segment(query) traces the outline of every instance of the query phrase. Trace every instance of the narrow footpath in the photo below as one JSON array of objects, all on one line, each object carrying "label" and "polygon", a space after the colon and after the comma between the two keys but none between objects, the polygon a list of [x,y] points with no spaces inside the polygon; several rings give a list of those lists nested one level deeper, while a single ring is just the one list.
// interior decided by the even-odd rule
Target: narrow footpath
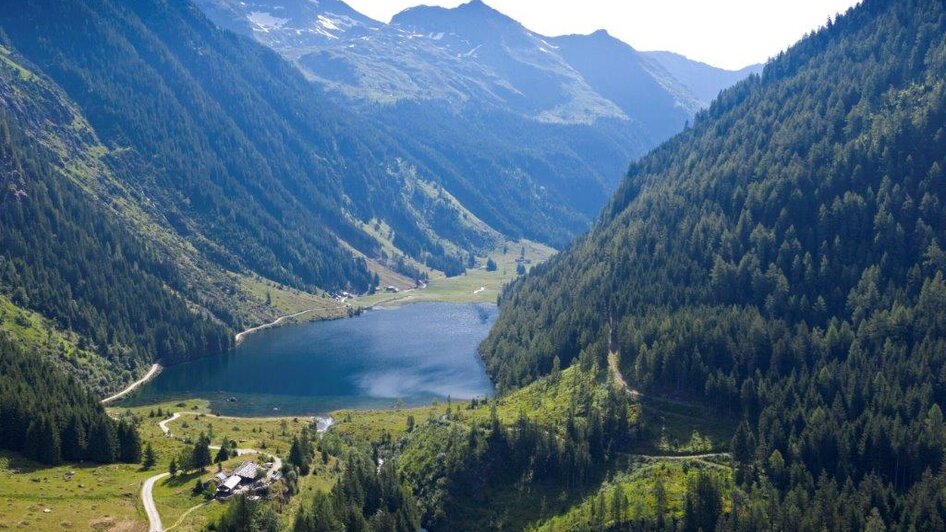
[{"label": "narrow footpath", "polygon": [[608,359],[609,370],[618,386],[625,391],[634,399],[639,399],[641,395],[640,391],[630,386],[624,377],[620,369],[620,353],[618,349],[618,345],[614,331],[613,320],[609,320],[609,336]]}]

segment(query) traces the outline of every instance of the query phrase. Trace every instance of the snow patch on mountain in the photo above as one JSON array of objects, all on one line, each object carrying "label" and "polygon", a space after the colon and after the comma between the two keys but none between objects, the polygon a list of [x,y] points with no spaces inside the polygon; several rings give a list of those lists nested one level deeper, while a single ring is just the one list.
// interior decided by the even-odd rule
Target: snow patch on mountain
[{"label": "snow patch on mountain", "polygon": [[337,26],[336,21],[329,18],[324,15],[319,15],[318,20],[320,25],[327,30],[332,30],[339,31],[340,29],[338,25]]},{"label": "snow patch on mountain", "polygon": [[254,25],[254,30],[266,33],[267,32],[281,29],[290,19],[278,18],[267,12],[253,11],[246,17]]}]

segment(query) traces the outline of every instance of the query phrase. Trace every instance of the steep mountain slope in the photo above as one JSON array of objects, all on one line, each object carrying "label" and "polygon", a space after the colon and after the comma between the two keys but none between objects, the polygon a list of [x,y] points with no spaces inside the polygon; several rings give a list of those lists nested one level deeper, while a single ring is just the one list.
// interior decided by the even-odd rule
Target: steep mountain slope
[{"label": "steep mountain slope", "polygon": [[[688,90],[671,76],[653,67],[645,56],[621,41],[612,37],[606,31],[602,30],[587,36],[577,35],[558,37],[551,40],[557,47],[557,51],[581,76],[596,92],[617,105],[627,117],[632,117],[646,128],[649,138],[661,141],[680,131],[699,109],[708,105],[708,101],[698,101]],[[720,89],[731,84],[719,85]],[[744,78],[738,77],[733,83]]]},{"label": "steep mountain slope", "polygon": [[124,422],[116,422],[108,416],[96,398],[74,378],[32,353],[27,353],[6,335],[0,332],[0,434],[0,448],[21,452],[27,457],[46,464],[54,465],[66,460],[108,463],[119,461],[132,463],[140,461],[141,445],[136,430]]},{"label": "steep mountain slope", "polygon": [[700,108],[708,107],[713,100],[719,95],[720,91],[733,85],[753,74],[761,74],[764,65],[760,64],[748,66],[740,70],[732,71],[716,68],[701,62],[691,60],[679,54],[665,51],[640,52],[649,60],[655,70],[654,75],[659,79],[663,77],[658,69],[662,70],[684,87],[696,98]]},{"label": "steep mountain slope", "polygon": [[[105,149],[81,114],[57,89],[34,71],[34,67],[7,47],[0,46],[0,159],[4,169],[0,182],[0,295],[23,323],[24,319],[18,309],[32,309],[53,320],[65,335],[80,334],[78,343],[54,345],[52,333],[30,342],[33,349],[43,351],[75,369],[92,389],[108,389],[155,359],[176,362],[195,354],[217,354],[231,345],[230,332],[203,313],[192,309],[178,293],[189,290],[186,277],[162,252],[167,250],[157,239],[146,237],[147,215],[131,206],[136,200],[113,177],[110,165],[122,165],[123,156]],[[128,228],[127,220],[139,220],[141,232]],[[195,303],[201,299],[191,290]]]},{"label": "steep mountain slope", "polygon": [[[469,251],[491,248],[499,234],[463,208],[425,169],[407,162],[408,155],[390,138],[322,98],[297,71],[262,46],[217,29],[191,3],[78,1],[64,2],[32,1],[0,6],[0,107],[5,133],[0,141],[4,165],[0,235],[0,325],[75,372],[96,392],[115,390],[156,360],[172,363],[226,350],[235,330],[273,319],[278,311],[253,292],[277,282],[312,292],[339,289],[365,291],[378,283],[375,271],[383,261],[413,276],[424,266],[459,274]],[[404,262],[403,253],[418,259]]]},{"label": "steep mountain slope", "polygon": [[[556,40],[536,34],[478,0],[453,9],[421,6],[404,11],[386,25],[360,16],[342,2],[198,0],[198,4],[221,26],[245,33],[279,52],[342,104],[375,121],[421,164],[430,168],[448,191],[481,220],[505,234],[562,245],[589,225],[631,160],[682,128],[700,106],[686,87],[625,44],[609,38],[573,37],[575,53],[567,54]],[[620,84],[604,74],[619,72]]]},{"label": "steep mountain slope", "polygon": [[[76,100],[107,145],[133,148],[141,156],[142,172],[154,177],[139,183],[172,221],[204,253],[231,269],[246,268],[294,287],[366,290],[372,279],[363,261],[352,256],[348,246],[370,257],[378,256],[379,246],[361,227],[376,218],[389,223],[410,254],[436,268],[456,273],[460,263],[459,249],[484,247],[493,235],[463,219],[464,214],[433,193],[415,192],[421,183],[435,178],[414,164],[400,164],[406,157],[393,142],[320,96],[297,72],[262,47],[215,29],[191,3],[84,3],[50,4],[31,2],[4,11],[2,24],[14,45]],[[85,34],[67,29],[77,19],[90,28]],[[437,232],[450,232],[449,250]],[[427,218],[435,218],[438,227],[430,227]]]},{"label": "steep mountain slope", "polygon": [[944,277],[946,126],[946,13],[941,2],[868,0],[765,66],[764,74],[725,92],[689,129],[636,163],[595,229],[570,249],[504,293],[500,318],[482,349],[489,370],[503,388],[514,388],[552,370],[556,357],[563,366],[579,360],[604,367],[610,347],[618,353],[623,374],[648,393],[680,395],[746,421],[732,442],[738,481],[751,497],[735,511],[733,526],[738,529],[864,529],[869,519],[900,529],[941,529],[946,431],[942,421],[946,367],[946,283]]}]

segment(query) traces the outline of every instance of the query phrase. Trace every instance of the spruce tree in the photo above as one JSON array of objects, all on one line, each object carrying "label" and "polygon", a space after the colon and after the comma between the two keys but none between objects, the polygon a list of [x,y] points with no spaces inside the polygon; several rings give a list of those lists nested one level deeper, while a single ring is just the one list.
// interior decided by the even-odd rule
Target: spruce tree
[{"label": "spruce tree", "polygon": [[86,436],[85,427],[78,415],[74,414],[69,417],[62,435],[62,452],[64,460],[73,461],[77,461],[83,459],[86,455]]},{"label": "spruce tree", "polygon": [[142,465],[144,469],[151,469],[155,466],[156,462],[156,456],[152,445],[150,442],[146,445],[143,456]]},{"label": "spruce tree", "polygon": [[92,425],[89,436],[88,445],[88,457],[95,462],[104,463],[111,463],[116,461],[119,455],[119,444],[116,431],[115,423],[111,420],[101,420]]},{"label": "spruce tree", "polygon": [[210,440],[205,434],[201,433],[192,451],[191,467],[203,471],[212,463],[211,453],[209,448]]},{"label": "spruce tree", "polygon": [[230,445],[228,439],[224,438],[221,443],[218,451],[214,459],[214,463],[222,463],[230,458]]},{"label": "spruce tree", "polygon": [[117,434],[119,445],[120,461],[127,463],[140,463],[142,457],[140,436],[135,426],[122,420],[118,425]]}]

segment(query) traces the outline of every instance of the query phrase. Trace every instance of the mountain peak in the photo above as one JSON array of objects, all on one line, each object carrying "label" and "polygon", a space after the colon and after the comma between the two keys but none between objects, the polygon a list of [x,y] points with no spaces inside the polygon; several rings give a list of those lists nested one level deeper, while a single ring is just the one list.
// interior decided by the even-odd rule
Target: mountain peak
[{"label": "mountain peak", "polygon": [[392,18],[391,24],[423,31],[445,31],[461,35],[472,35],[484,32],[494,33],[499,30],[522,29],[521,24],[480,0],[472,0],[454,8],[449,8],[426,6],[418,6],[406,9]]}]

